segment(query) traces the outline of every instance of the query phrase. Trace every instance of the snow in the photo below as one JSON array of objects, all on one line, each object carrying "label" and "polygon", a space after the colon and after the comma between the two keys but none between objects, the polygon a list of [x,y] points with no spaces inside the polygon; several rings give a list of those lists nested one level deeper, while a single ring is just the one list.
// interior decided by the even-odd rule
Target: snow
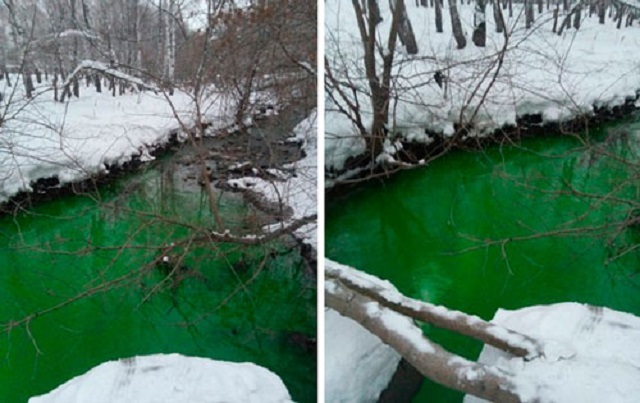
[{"label": "snow", "polygon": [[[575,402],[593,403],[607,401],[619,403],[637,402],[640,394],[640,318],[627,313],[575,303],[561,303],[553,305],[529,307],[513,311],[499,310],[492,321],[513,330],[574,350],[572,355],[560,359],[552,354],[529,361],[511,357],[505,353],[487,346],[481,352],[479,362],[493,365],[514,375],[512,379],[516,386],[516,390],[524,402],[570,403]],[[464,403],[484,402],[468,395]]]},{"label": "snow", "polygon": [[325,401],[335,403],[360,403],[376,401],[382,391],[386,388],[396,369],[401,357],[395,350],[384,344],[374,335],[370,333],[353,320],[342,316],[328,308],[325,312],[325,351],[332,353],[325,355]]},{"label": "snow", "polygon": [[[522,358],[513,356],[486,344],[477,362],[486,366],[480,367],[459,357],[452,358],[449,363],[458,366],[459,376],[474,381],[488,371],[506,376],[515,392],[524,402],[559,403],[613,401],[617,403],[636,402],[640,391],[640,317],[604,308],[572,303],[563,303],[546,306],[536,306],[515,311],[499,310],[486,331],[514,345],[534,349],[522,335],[526,335],[540,344],[542,354]],[[351,389],[363,388],[356,384],[357,378],[348,376],[354,365],[360,371],[368,371],[369,350],[374,341],[360,342],[365,336],[352,336],[349,332],[366,331],[354,322],[340,322],[331,317],[334,313],[328,311],[325,318],[326,351],[330,352],[326,357],[327,374],[340,371],[339,366],[346,366],[345,372],[332,375],[326,382],[327,394],[351,393]],[[325,260],[326,281],[325,292],[331,296],[345,291],[341,282],[372,290],[391,302],[403,298],[390,283],[333,261]],[[424,338],[420,329],[409,319],[374,302],[366,302],[367,318],[381,320],[390,332],[400,333],[415,350],[426,353],[435,352],[434,346]],[[431,307],[432,313],[455,320],[460,313],[441,307]],[[353,401],[365,401],[374,392],[364,387],[362,395],[354,394]],[[469,324],[482,325],[480,318],[468,317]],[[483,400],[468,396],[465,403],[483,402]],[[350,344],[349,338],[358,338],[357,342]],[[404,301],[402,306],[411,306]]]},{"label": "snow", "polygon": [[[505,9],[505,19],[510,35],[506,48],[503,35],[495,32],[492,5],[486,7],[487,39],[486,48],[474,47],[472,40],[474,4],[458,6],[467,41],[467,47],[458,51],[451,32],[448,6],[442,8],[445,33],[435,33],[434,8],[417,7],[414,2],[405,2],[418,44],[420,54],[409,56],[401,46],[394,64],[394,99],[389,109],[393,112],[388,125],[400,132],[405,139],[428,142],[433,140],[425,135],[425,130],[451,137],[455,124],[461,121],[470,125],[469,136],[486,136],[501,126],[515,124],[518,117],[529,114],[541,114],[545,122],[565,120],[583,114],[593,113],[594,105],[611,107],[623,104],[628,99],[635,99],[640,86],[638,50],[640,46],[640,31],[636,27],[617,29],[614,22],[608,18],[604,25],[599,24],[597,16],[589,18],[586,11],[580,30],[568,29],[560,36],[552,32],[552,10],[536,15],[533,27],[525,31],[522,4],[514,4],[514,15],[510,19]],[[363,52],[353,8],[348,1],[327,0],[325,7],[325,42],[327,61],[336,79],[349,81],[368,92],[362,57]],[[328,101],[326,106],[325,169],[342,170],[348,157],[362,153],[365,145],[353,124]],[[387,2],[382,1],[380,6],[384,21],[378,25],[378,36],[385,44],[391,20]],[[370,127],[372,116],[371,104],[365,94],[359,93],[358,102],[365,127]],[[440,69],[449,79],[448,91],[444,92],[435,82],[433,76]],[[504,46],[506,50],[499,72],[497,62]],[[355,91],[345,90],[354,102]],[[561,11],[558,26],[564,17]],[[495,83],[489,87],[495,73]]]},{"label": "snow", "polygon": [[[325,396],[327,402],[367,402],[376,401],[379,395],[387,386],[396,369],[401,357],[398,353],[356,322],[328,308],[325,312],[325,351],[330,352],[325,355]],[[414,346],[416,352],[433,353],[435,350],[433,346],[423,335],[421,330],[410,318],[382,306],[376,302],[368,302],[365,307],[369,318],[378,318],[391,331],[400,335],[409,343]],[[332,273],[347,278],[355,284],[388,290],[390,294],[398,293],[397,289],[389,282],[356,270],[325,258],[325,269],[328,274]],[[325,279],[325,293],[330,294],[341,293],[344,286],[328,275]]]},{"label": "snow", "polygon": [[140,356],[100,364],[84,374],[74,378],[45,395],[30,398],[28,403],[102,403],[125,402],[148,403],[166,402],[179,403],[231,402],[244,403],[282,403],[291,402],[290,395],[279,377],[265,368],[249,363],[231,363],[196,357],[188,357],[177,354]]},{"label": "snow", "polygon": [[[190,95],[178,90],[170,97],[148,91],[114,97],[104,88],[102,93],[96,93],[94,89],[81,86],[80,98],[71,97],[66,103],[55,102],[49,84],[45,83],[37,86],[34,98],[28,101],[24,96],[22,83],[17,76],[12,76],[14,87],[7,87],[6,80],[0,81],[0,92],[4,93],[4,99],[0,104],[0,115],[3,120],[0,130],[0,204],[21,191],[32,192],[32,183],[42,178],[57,177],[62,184],[78,181],[99,173],[106,173],[108,165],[120,165],[137,156],[143,161],[154,159],[150,154],[157,146],[168,142],[171,133],[178,133],[180,138],[185,138],[176,114],[187,129],[196,122],[194,102]],[[215,94],[214,88],[200,101],[205,119],[213,123],[209,130],[214,132],[231,125],[233,102],[221,94]],[[85,68],[107,68],[92,62],[86,62],[79,66]]]}]

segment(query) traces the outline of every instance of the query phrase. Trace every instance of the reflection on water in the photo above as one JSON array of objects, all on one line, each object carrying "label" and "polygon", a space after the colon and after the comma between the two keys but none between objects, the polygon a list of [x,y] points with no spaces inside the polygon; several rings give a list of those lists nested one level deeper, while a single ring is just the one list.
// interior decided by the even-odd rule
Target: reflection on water
[{"label": "reflection on water", "polygon": [[[301,258],[298,253],[278,243],[259,247],[211,243],[206,235],[214,226],[207,199],[199,187],[184,180],[182,169],[171,161],[165,161],[153,169],[112,184],[99,195],[72,196],[41,205],[32,212],[0,218],[0,321],[7,331],[0,341],[0,392],[3,401],[26,401],[27,397],[44,392],[104,361],[133,355],[176,352],[233,361],[250,361],[269,368],[282,378],[296,401],[315,401],[315,353],[305,344],[315,333],[315,283],[303,275]],[[220,194],[218,206],[227,226],[232,229],[245,222],[247,208],[236,194]],[[25,320],[19,326],[11,327],[11,321]],[[38,311],[43,316],[29,317]]]},{"label": "reflection on water", "polygon": [[[636,276],[640,261],[637,247],[639,234],[633,220],[637,215],[640,165],[638,157],[639,122],[625,122],[592,134],[591,140],[563,137],[528,140],[521,145],[497,146],[483,152],[457,152],[432,163],[428,168],[400,173],[384,183],[368,183],[328,204],[326,229],[326,250],[328,257],[390,280],[402,291],[412,296],[490,319],[498,307],[513,309],[531,305],[570,301],[582,302],[640,314],[640,277]],[[481,347],[480,343],[424,325],[425,332],[454,352],[476,359]],[[427,382],[416,401],[461,401],[461,395]]]}]

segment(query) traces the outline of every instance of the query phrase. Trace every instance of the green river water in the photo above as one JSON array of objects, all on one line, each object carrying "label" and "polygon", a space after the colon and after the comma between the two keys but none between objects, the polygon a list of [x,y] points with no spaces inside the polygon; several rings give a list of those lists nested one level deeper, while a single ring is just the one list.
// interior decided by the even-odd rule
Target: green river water
[{"label": "green river water", "polygon": [[[68,196],[52,202],[42,203],[30,212],[0,218],[0,321],[5,330],[0,338],[0,402],[26,402],[28,397],[43,393],[107,360],[154,353],[177,353],[238,362],[250,361],[269,369],[281,376],[296,402],[316,401],[315,353],[301,346],[301,335],[315,336],[315,283],[304,276],[300,255],[279,244],[259,248],[218,245],[179,244],[194,227],[213,224],[202,194],[175,187],[174,166],[163,167],[158,164],[156,168],[121,180],[101,190],[100,201],[88,196]],[[220,208],[225,219],[237,232],[247,227],[248,208],[237,195],[230,194],[222,198]],[[173,243],[181,245],[169,251],[174,256],[184,256],[178,276],[167,277],[168,267],[149,265],[160,253],[158,248]],[[8,330],[6,324],[62,304],[83,293],[88,296]],[[112,287],[101,287],[111,281]]]},{"label": "green river water", "polygon": [[[639,255],[632,247],[638,243],[638,225],[615,225],[620,221],[637,215],[634,204],[638,199],[638,140],[640,136],[640,118],[591,131],[592,147],[587,147],[577,138],[553,136],[527,140],[519,145],[492,146],[483,152],[454,152],[424,168],[400,173],[383,182],[370,182],[328,199],[326,222],[326,253],[328,257],[391,281],[403,292],[411,296],[490,319],[498,308],[514,309],[531,305],[573,301],[603,306],[640,315],[640,296]],[[424,332],[453,352],[476,360],[482,346],[479,342],[424,325]],[[463,395],[425,381],[414,402],[460,402]],[[536,236],[545,233],[557,236]],[[518,237],[532,238],[518,241]]]}]

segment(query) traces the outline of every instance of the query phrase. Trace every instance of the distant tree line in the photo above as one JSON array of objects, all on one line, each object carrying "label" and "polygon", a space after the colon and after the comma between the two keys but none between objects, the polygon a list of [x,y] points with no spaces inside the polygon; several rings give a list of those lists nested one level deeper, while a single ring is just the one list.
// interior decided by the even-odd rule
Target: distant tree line
[{"label": "distant tree line", "polygon": [[[79,96],[80,83],[84,80],[102,92],[102,85],[107,85],[110,92],[122,94],[126,88],[136,88],[128,78],[137,78],[158,83],[163,87],[171,90],[176,82],[188,79],[194,72],[199,60],[194,61],[194,50],[198,48],[198,56],[202,55],[202,41],[205,36],[212,48],[222,49],[221,39],[229,45],[252,44],[236,49],[224,49],[224,53],[209,52],[210,62],[228,59],[238,60],[237,49],[248,65],[255,64],[257,55],[244,50],[252,45],[262,60],[272,60],[274,47],[280,48],[280,60],[302,57],[292,46],[282,46],[283,41],[293,42],[276,24],[285,24],[283,19],[302,13],[299,1],[271,0],[259,0],[241,8],[232,0],[209,0],[205,2],[186,0],[0,0],[0,75],[12,85],[9,73],[17,73],[22,77],[27,97],[31,97],[35,88],[34,79],[40,84],[43,79],[53,82],[55,100],[64,101],[69,95]],[[248,66],[230,66],[227,62],[224,66],[217,66],[219,71],[236,67],[242,72]],[[304,35],[297,35],[298,45],[303,45],[299,40],[316,40]],[[260,46],[255,42],[259,39],[270,46]],[[304,55],[304,60],[315,63],[308,55]],[[296,33],[295,29],[288,28],[289,32]],[[312,30],[315,35],[315,22]]]}]

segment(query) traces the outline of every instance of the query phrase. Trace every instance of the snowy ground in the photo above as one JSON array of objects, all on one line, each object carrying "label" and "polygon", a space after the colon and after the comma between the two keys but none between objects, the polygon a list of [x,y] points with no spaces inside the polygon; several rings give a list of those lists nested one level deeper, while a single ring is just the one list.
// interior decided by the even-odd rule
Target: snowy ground
[{"label": "snowy ground", "polygon": [[[62,184],[81,180],[97,173],[105,173],[107,165],[120,165],[138,155],[143,161],[153,158],[148,154],[158,145],[167,142],[171,132],[180,132],[180,125],[174,114],[177,114],[184,125],[189,128],[195,121],[193,101],[185,92],[177,91],[168,100],[164,95],[151,92],[134,93],[113,97],[105,87],[102,93],[96,93],[93,87],[89,88],[82,86],[79,99],[73,97],[64,103],[55,102],[48,84],[37,85],[36,96],[30,101],[24,97],[22,81],[14,75],[12,88],[8,88],[5,80],[0,81],[0,92],[4,93],[4,99],[0,104],[0,116],[4,122],[0,126],[0,204],[21,191],[32,191],[31,183],[41,178],[57,177]],[[206,119],[214,123],[212,130],[230,126],[233,114],[228,112],[229,100],[219,95],[212,95],[201,102]]]},{"label": "snowy ground", "polygon": [[[561,343],[575,352],[570,358],[556,361],[537,359],[530,361],[512,357],[491,347],[485,347],[480,355],[479,362],[494,365],[512,374],[519,393],[525,402],[536,401],[543,403],[597,403],[604,402],[627,403],[638,402],[640,395],[640,317],[604,308],[596,308],[574,303],[562,303],[548,306],[536,306],[513,311],[500,310],[496,313],[493,322],[539,339]],[[474,397],[466,396],[465,403],[484,402]]]},{"label": "snowy ground", "polygon": [[187,403],[222,402],[239,403],[284,403],[291,402],[291,398],[285,386],[277,375],[262,367],[249,363],[232,363],[175,354],[161,355],[141,356],[103,363],[84,374],[74,378],[47,394],[29,399],[29,403],[102,403],[125,402],[147,403],[158,402]]},{"label": "snowy ground", "polygon": [[[524,30],[524,16],[520,5],[514,3],[514,16],[508,19],[508,11],[504,10],[510,35],[506,47],[503,35],[495,32],[492,6],[487,6],[487,42],[485,48],[478,48],[471,41],[473,26],[473,5],[458,5],[467,41],[467,47],[458,51],[452,34],[448,7],[443,8],[444,33],[435,33],[434,8],[417,7],[414,2],[406,2],[419,50],[418,55],[408,56],[400,45],[395,65],[394,93],[398,99],[391,104],[392,116],[388,125],[402,132],[407,139],[429,142],[425,130],[451,136],[454,132],[454,123],[463,122],[473,125],[472,136],[484,136],[505,124],[515,124],[517,116],[541,113],[545,121],[557,121],[593,111],[593,106],[613,106],[623,104],[627,98],[635,98],[640,85],[640,31],[637,26],[618,29],[610,18],[601,26],[596,15],[588,18],[588,10],[583,11],[582,26],[579,31],[568,29],[560,36],[552,32],[552,10],[536,15],[534,27]],[[325,7],[326,21],[326,54],[334,75],[340,79],[350,79],[356,86],[367,89],[362,58],[363,51],[351,2],[327,0]],[[348,157],[364,152],[364,144],[349,120],[328,103],[325,127],[325,167],[341,169]],[[385,45],[391,20],[388,2],[382,1],[380,5],[384,21],[378,25],[379,35]],[[365,125],[370,125],[371,109],[367,97],[360,93],[359,102]],[[446,93],[435,82],[433,75],[439,69],[449,77],[449,87]],[[497,59],[505,48],[503,64],[498,68]],[[561,10],[558,25],[562,23],[563,15]],[[495,74],[495,84],[490,85]]]}]

